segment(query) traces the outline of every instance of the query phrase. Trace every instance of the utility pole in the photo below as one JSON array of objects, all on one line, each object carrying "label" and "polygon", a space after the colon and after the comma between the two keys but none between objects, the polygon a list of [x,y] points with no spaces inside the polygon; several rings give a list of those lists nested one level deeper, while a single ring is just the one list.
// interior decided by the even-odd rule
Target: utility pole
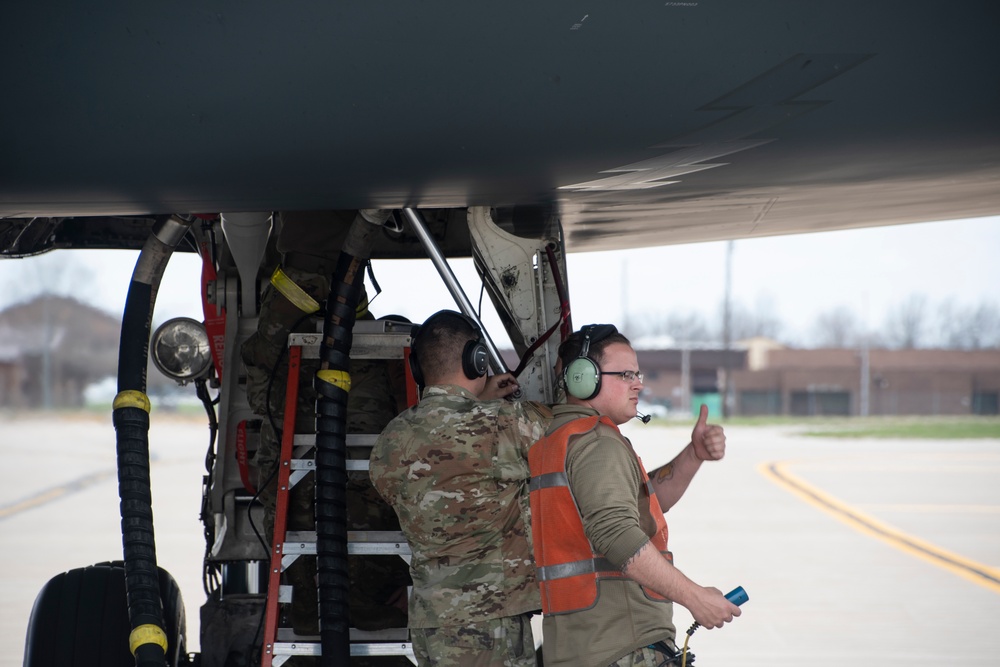
[{"label": "utility pole", "polygon": [[41,297],[43,313],[42,367],[41,379],[42,387],[42,406],[44,410],[49,411],[53,409],[53,393],[52,389],[53,379],[53,364],[52,355],[53,333],[51,294],[43,293]]},{"label": "utility pole", "polygon": [[687,414],[691,414],[691,383],[690,360],[690,345],[686,342],[681,345],[681,366],[682,410]]},{"label": "utility pole", "polygon": [[734,246],[734,240],[728,240],[726,248],[725,277],[723,315],[723,344],[724,348],[722,394],[722,417],[726,418],[730,417],[734,401],[732,394],[733,390],[731,379],[730,355],[731,347],[731,319],[732,261]]},{"label": "utility pole", "polygon": [[859,399],[859,416],[866,417],[870,415],[870,341],[868,319],[868,303],[867,294],[865,292],[863,302],[863,327],[861,339],[861,351]]},{"label": "utility pole", "polygon": [[870,348],[867,335],[865,335],[862,343],[861,358],[860,381],[859,412],[859,416],[866,417],[870,415]]},{"label": "utility pole", "polygon": [[621,297],[620,301],[622,306],[622,327],[628,337],[633,337],[634,333],[629,329],[629,314],[628,299],[629,295],[628,284],[628,262],[626,257],[621,260],[621,277],[620,281],[621,289]]}]

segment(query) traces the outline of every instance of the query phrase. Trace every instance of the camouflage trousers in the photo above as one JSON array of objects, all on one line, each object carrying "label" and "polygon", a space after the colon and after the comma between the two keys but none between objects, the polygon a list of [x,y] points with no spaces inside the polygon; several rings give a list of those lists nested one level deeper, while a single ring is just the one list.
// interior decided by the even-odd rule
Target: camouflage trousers
[{"label": "camouflage trousers", "polygon": [[411,628],[410,633],[414,653],[421,667],[536,667],[535,647],[529,613],[516,616],[506,617],[460,626],[449,626],[434,628]]},{"label": "camouflage trousers", "polygon": [[[609,665],[608,667],[681,667],[680,653],[671,641],[657,643],[658,644],[637,649]],[[689,653],[688,664],[693,664],[693,655]]]}]

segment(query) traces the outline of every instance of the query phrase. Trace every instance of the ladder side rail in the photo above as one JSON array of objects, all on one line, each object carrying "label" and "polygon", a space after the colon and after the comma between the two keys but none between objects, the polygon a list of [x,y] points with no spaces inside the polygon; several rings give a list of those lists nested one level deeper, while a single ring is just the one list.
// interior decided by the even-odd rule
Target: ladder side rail
[{"label": "ladder side rail", "polygon": [[278,470],[277,493],[267,594],[266,599],[264,643],[262,653],[262,667],[271,667],[274,655],[273,651],[277,635],[280,576],[282,569],[282,560],[286,535],[289,494],[290,466],[295,432],[296,408],[298,397],[301,360],[301,346],[290,346],[288,356],[288,372],[287,376],[285,410],[283,419],[282,442]]}]

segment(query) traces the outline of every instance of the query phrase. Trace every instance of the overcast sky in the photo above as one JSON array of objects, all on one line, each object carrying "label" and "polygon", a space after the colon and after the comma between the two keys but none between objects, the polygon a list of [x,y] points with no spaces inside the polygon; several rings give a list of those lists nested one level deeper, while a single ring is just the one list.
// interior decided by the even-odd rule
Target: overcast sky
[{"label": "overcast sky", "polygon": [[[1000,307],[1000,217],[996,217],[735,241],[733,246],[732,299],[752,311],[762,307],[785,324],[784,339],[805,344],[818,316],[839,306],[849,307],[862,320],[866,314],[873,330],[878,330],[888,311],[912,294],[925,296],[931,309],[948,300],[959,306],[972,306],[987,302]],[[726,241],[598,253],[571,253],[567,261],[575,327],[594,322],[610,322],[622,326],[638,317],[698,312],[716,329],[724,293]],[[375,262],[375,273],[384,293],[373,302],[372,311],[378,315],[397,313],[419,322],[437,309],[455,307],[434,270],[425,260],[387,261]],[[137,251],[79,251],[72,256],[89,269],[81,281],[67,271],[70,285],[87,287],[74,292],[77,297],[120,315]],[[183,315],[201,319],[198,287],[200,266],[198,257],[179,255],[171,260],[157,300],[155,320]],[[41,259],[0,260],[0,308],[35,292],[33,286],[49,261],[65,262],[65,255],[55,253]],[[474,305],[479,301],[478,281],[470,259],[453,263],[453,269]],[[507,339],[486,297],[484,322],[499,346],[504,347]]]}]

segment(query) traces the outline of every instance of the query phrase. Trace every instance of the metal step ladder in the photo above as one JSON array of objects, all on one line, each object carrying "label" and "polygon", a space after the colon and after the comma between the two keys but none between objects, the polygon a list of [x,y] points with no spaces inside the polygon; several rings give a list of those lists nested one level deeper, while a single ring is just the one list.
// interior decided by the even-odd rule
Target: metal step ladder
[{"label": "metal step ladder", "polygon": [[[294,430],[302,359],[318,359],[322,334],[290,334],[288,342],[288,372],[275,515],[265,610],[262,667],[280,667],[293,656],[321,656],[320,636],[297,635],[291,628],[279,627],[281,604],[291,604],[293,586],[280,584],[281,574],[300,556],[316,556],[316,531],[289,531],[287,517],[290,490],[315,468],[315,459],[308,455],[315,446],[315,434],[295,434]],[[383,321],[357,321],[353,333],[351,359],[407,359],[410,345],[409,327]],[[350,656],[404,656],[416,665],[407,627],[368,631],[351,627],[350,632]],[[348,556],[402,557],[408,561],[411,553],[402,531],[348,531]],[[351,434],[346,437],[347,447],[371,448],[379,434]],[[348,458],[347,471],[369,471],[369,460]],[[416,389],[407,365],[407,403],[416,403]]]}]

